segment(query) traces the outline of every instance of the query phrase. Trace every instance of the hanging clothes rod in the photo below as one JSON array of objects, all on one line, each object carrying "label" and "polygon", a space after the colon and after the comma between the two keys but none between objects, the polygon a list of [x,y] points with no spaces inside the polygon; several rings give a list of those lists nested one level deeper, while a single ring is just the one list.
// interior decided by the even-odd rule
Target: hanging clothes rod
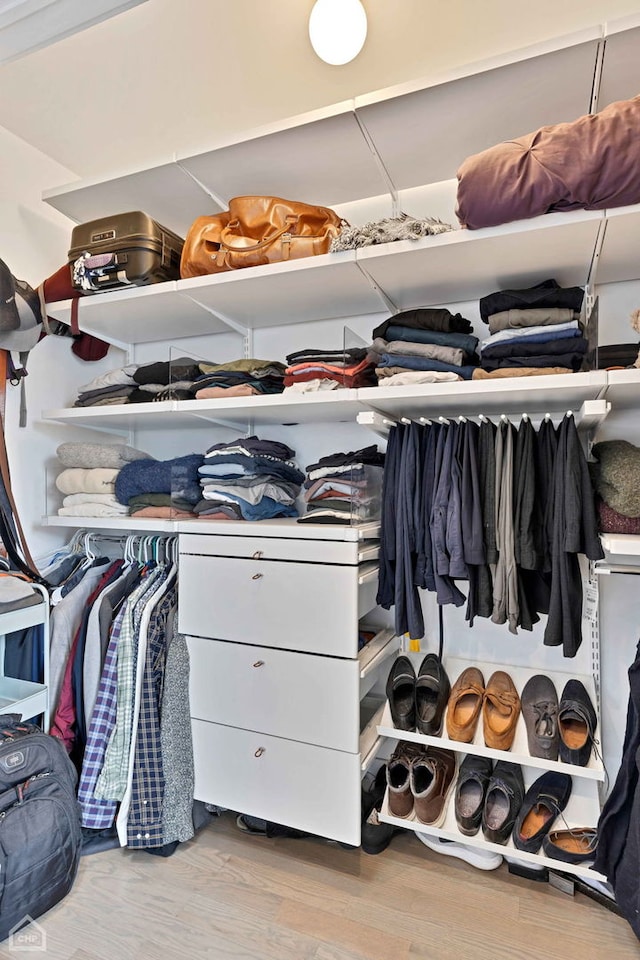
[{"label": "hanging clothes rod", "polygon": [[[574,417],[577,428],[584,430],[593,430],[604,420],[610,411],[612,405],[606,400],[585,400],[577,412],[571,409],[554,414],[547,412],[543,414],[531,411],[495,414],[488,416],[483,413],[472,414],[468,413],[455,415],[458,422],[463,423],[469,420],[477,420],[481,422],[511,422],[516,419],[526,420],[551,420],[555,417]],[[358,424],[368,427],[382,437],[386,438],[391,427],[399,423],[409,425],[414,422],[426,425],[436,420],[420,415],[411,417],[404,414],[398,417],[372,410],[358,413],[356,419]],[[451,418],[440,414],[436,421],[444,425],[450,422]]]}]

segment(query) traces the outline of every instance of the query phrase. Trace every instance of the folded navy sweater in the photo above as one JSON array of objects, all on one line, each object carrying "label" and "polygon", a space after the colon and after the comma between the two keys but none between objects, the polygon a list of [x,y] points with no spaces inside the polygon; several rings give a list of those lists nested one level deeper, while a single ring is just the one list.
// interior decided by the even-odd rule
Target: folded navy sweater
[{"label": "folded navy sweater", "polygon": [[201,454],[191,454],[164,461],[150,460],[139,460],[126,464],[120,471],[115,482],[115,496],[121,504],[128,505],[132,497],[147,493],[170,493],[174,490],[179,490],[182,499],[195,504],[201,497],[198,470],[205,460]]}]

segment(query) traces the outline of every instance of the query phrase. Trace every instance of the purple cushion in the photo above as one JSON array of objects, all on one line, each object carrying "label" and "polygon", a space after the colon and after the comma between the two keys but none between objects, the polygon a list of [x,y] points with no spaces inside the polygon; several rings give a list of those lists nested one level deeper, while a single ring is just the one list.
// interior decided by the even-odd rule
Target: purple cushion
[{"label": "purple cushion", "polygon": [[640,202],[640,95],[632,99],[613,103],[597,114],[583,116],[574,121],[543,127],[532,133],[497,145],[466,159],[458,169],[457,215],[463,227],[476,229],[553,212],[575,209],[601,209]]}]

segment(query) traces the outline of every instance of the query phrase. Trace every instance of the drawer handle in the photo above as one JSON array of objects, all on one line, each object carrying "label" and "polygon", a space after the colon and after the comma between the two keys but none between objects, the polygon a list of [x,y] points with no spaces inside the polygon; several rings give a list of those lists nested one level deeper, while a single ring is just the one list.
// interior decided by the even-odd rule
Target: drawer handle
[{"label": "drawer handle", "polygon": [[257,580],[262,578],[263,576],[263,574],[261,573],[257,573],[252,576],[252,580]]},{"label": "drawer handle", "polygon": [[255,560],[259,560],[262,559],[263,555],[263,551],[257,549],[254,553],[252,558]]},{"label": "drawer handle", "polygon": [[255,751],[254,755],[256,758],[260,758],[265,752],[265,748],[264,747],[260,747]]},{"label": "drawer handle", "polygon": [[259,660],[255,662],[254,661],[253,666],[254,668],[258,668],[264,665],[265,662],[263,660]]}]

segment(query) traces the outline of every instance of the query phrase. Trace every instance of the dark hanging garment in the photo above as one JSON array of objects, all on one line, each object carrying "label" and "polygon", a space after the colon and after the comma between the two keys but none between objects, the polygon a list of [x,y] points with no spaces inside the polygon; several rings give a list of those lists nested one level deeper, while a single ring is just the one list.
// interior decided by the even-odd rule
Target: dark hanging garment
[{"label": "dark hanging garment", "polygon": [[416,541],[416,526],[413,512],[415,486],[417,479],[416,471],[418,467],[420,428],[412,422],[408,427],[403,428],[401,457],[396,488],[398,492],[396,504],[396,548],[395,605],[395,630],[398,635],[408,633],[411,638],[420,638],[424,636],[424,624],[421,603],[415,583]]},{"label": "dark hanging garment", "polygon": [[379,564],[379,579],[376,603],[389,611],[394,601],[396,556],[395,552],[396,504],[398,472],[402,445],[402,432],[404,428],[400,426],[395,426],[390,429],[383,475]]},{"label": "dark hanging garment", "polygon": [[434,578],[438,605],[452,604],[459,607],[465,602],[465,598],[454,582],[450,574],[450,559],[447,547],[447,519],[451,489],[452,463],[456,436],[454,424],[441,425],[435,455],[434,488],[431,516],[431,529]]},{"label": "dark hanging garment", "polygon": [[475,616],[490,617],[492,610],[492,581],[486,561],[484,538],[483,500],[480,478],[480,468],[478,454],[479,427],[470,420],[463,425],[462,481],[461,485],[462,503],[462,520],[464,551],[464,557],[467,567],[469,585],[465,618],[472,627]]},{"label": "dark hanging garment", "polygon": [[640,871],[640,782],[637,759],[640,742],[640,644],[638,644],[635,660],[628,671],[630,688],[625,735],[621,763],[612,791],[605,803],[598,824],[598,844],[594,866],[595,870],[605,875],[613,888],[616,901],[638,938],[640,938],[640,885],[638,878]]},{"label": "dark hanging garment", "polygon": [[537,594],[535,583],[536,571],[540,569],[542,563],[540,539],[542,535],[542,520],[538,494],[535,456],[536,434],[530,421],[527,419],[522,421],[519,427],[515,446],[514,469],[514,535],[518,582],[519,626],[526,630],[530,631],[539,620],[536,610]]},{"label": "dark hanging garment", "polygon": [[436,479],[436,451],[441,428],[440,424],[432,424],[426,428],[424,448],[424,458],[422,474],[422,511],[424,554],[424,575],[418,565],[417,574],[424,581],[417,584],[434,593],[436,589],[433,562],[433,549],[431,525],[431,517]]},{"label": "dark hanging garment", "polygon": [[583,591],[578,556],[581,552],[592,560],[604,559],[604,555],[599,538],[593,490],[585,457],[572,416],[566,416],[560,425],[553,481],[553,518],[551,554],[552,564],[550,608],[544,639],[545,645],[555,646],[562,645],[564,656],[574,657],[582,641],[581,627]]}]

